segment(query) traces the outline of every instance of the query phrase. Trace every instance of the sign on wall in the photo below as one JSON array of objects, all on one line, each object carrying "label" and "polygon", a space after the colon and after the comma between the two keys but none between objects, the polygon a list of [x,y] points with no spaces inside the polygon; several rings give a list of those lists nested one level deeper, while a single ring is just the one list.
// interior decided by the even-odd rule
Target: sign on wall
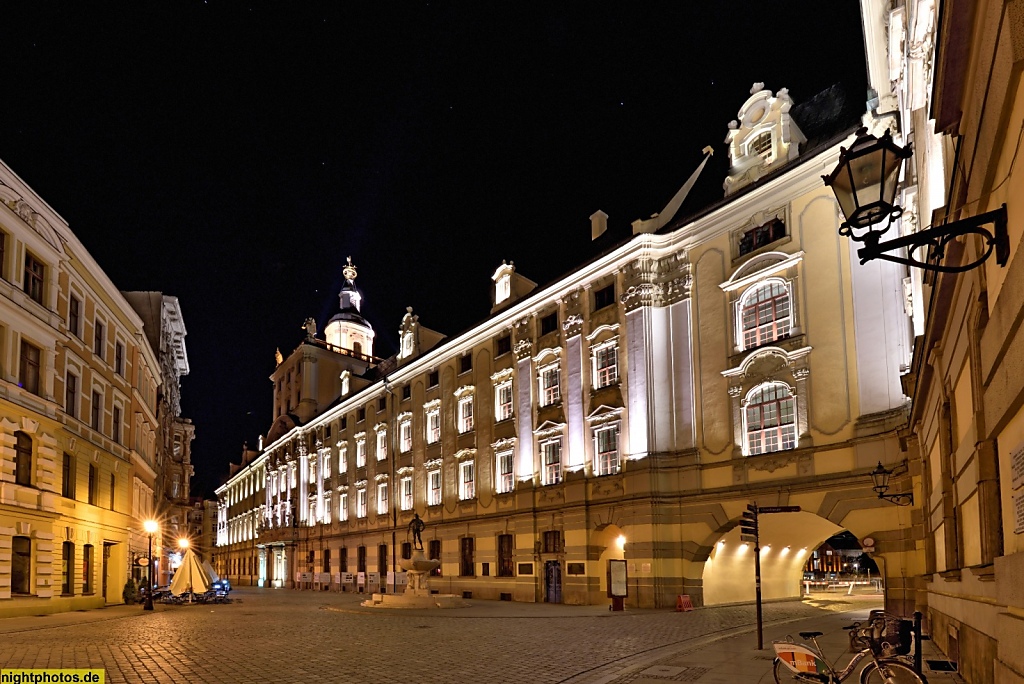
[{"label": "sign on wall", "polygon": [[1016,449],[1011,450],[1009,457],[1011,472],[1011,478],[1012,482],[1011,487],[1014,490],[1024,486],[1024,444],[1020,444]]},{"label": "sign on wall", "polygon": [[1013,497],[1015,516],[1015,521],[1014,534],[1020,534],[1024,533],[1024,492],[1017,493]]}]

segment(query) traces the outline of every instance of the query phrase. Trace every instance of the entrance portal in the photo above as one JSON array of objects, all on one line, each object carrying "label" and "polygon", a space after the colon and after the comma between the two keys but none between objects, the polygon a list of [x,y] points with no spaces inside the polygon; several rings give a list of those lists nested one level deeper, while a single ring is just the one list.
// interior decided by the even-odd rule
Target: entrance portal
[{"label": "entrance portal", "polygon": [[560,562],[556,560],[552,560],[545,563],[545,601],[551,603],[562,603],[561,572]]}]

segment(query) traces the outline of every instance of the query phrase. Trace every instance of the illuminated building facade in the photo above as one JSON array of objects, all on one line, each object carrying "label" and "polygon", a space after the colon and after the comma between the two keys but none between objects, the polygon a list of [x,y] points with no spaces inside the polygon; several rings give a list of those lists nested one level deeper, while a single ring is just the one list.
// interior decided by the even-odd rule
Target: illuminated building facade
[{"label": "illuminated building facade", "polygon": [[94,608],[120,601],[135,553],[146,547],[141,521],[154,513],[157,399],[161,376],[157,358],[144,335],[143,323],[61,217],[4,164],[0,163],[0,616],[29,615]]},{"label": "illuminated building facade", "polygon": [[[682,192],[655,218],[633,222],[633,236],[555,283],[539,288],[506,262],[494,271],[490,318],[455,338],[444,339],[408,311],[399,323],[399,352],[386,361],[373,356],[372,329],[360,314],[355,267],[347,265],[340,312],[327,324],[323,340],[307,325],[307,339],[286,358],[280,355],[273,382],[274,422],[258,449],[247,452],[218,492],[218,567],[236,584],[389,592],[388,574],[410,549],[409,523],[415,513],[425,521],[424,550],[442,561],[436,589],[481,598],[592,604],[605,602],[608,560],[627,559],[631,606],[673,606],[677,595],[689,594],[697,605],[753,599],[753,550],[740,542],[737,523],[748,502],[802,506],[802,512],[763,517],[762,526],[764,593],[768,598],[797,595],[808,552],[842,528],[875,540],[874,554],[886,575],[890,607],[915,609],[921,584],[905,570],[923,565],[919,523],[874,495],[868,474],[879,460],[893,465],[908,458],[895,433],[909,413],[898,375],[911,363],[911,327],[900,266],[875,262],[861,266],[837,231],[839,216],[834,198],[820,180],[860,123],[860,109],[841,115],[842,92],[833,89],[803,104],[757,83],[728,128],[729,172],[724,200],[691,218],[675,219]],[[918,468],[893,484],[920,488]],[[607,215],[591,216],[594,236],[606,229]]]}]

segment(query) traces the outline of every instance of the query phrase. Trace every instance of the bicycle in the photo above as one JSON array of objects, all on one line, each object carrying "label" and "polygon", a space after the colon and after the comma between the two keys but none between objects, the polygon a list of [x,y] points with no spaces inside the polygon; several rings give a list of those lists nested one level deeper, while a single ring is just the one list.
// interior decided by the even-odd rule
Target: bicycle
[{"label": "bicycle", "polygon": [[816,640],[823,633],[814,631],[800,632],[799,636],[812,642],[813,648],[794,642],[791,637],[787,640],[773,642],[776,657],[773,668],[774,681],[778,684],[792,682],[826,684],[838,684],[847,679],[864,659],[871,657],[859,674],[859,684],[927,684],[926,679],[915,670],[903,657],[909,650],[909,645],[898,627],[898,621],[889,620],[873,610],[866,628],[857,623],[844,629],[850,630],[850,650],[855,652],[853,659],[840,672],[826,660]]}]

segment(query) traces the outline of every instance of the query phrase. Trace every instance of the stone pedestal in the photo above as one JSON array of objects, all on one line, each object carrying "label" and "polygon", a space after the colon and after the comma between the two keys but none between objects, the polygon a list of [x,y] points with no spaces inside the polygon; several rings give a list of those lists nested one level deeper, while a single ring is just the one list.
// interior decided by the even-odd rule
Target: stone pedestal
[{"label": "stone pedestal", "polygon": [[429,573],[441,564],[439,560],[426,558],[421,548],[413,551],[411,559],[403,559],[400,564],[407,573],[408,581],[405,592],[398,594],[387,594],[373,593],[372,598],[361,603],[364,607],[395,608],[453,608],[466,607],[470,604],[458,596],[447,594],[432,594],[429,587]]}]

